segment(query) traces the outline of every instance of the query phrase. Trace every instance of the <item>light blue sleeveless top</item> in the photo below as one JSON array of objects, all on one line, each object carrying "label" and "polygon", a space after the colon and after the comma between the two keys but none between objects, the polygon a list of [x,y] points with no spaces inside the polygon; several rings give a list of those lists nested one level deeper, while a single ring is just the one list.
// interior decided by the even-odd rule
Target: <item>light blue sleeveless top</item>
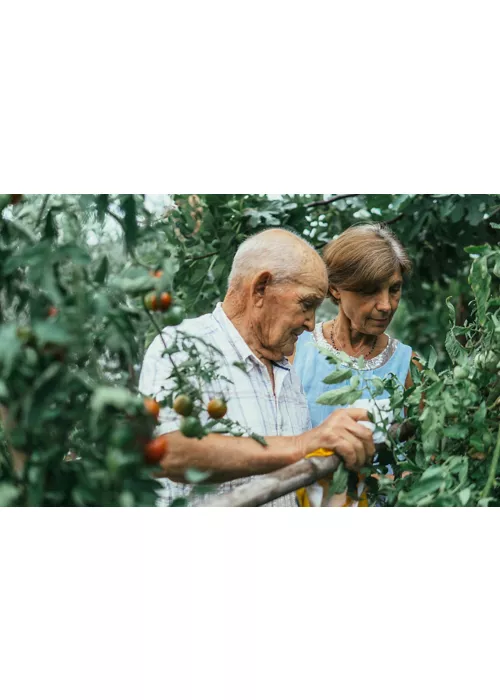
[{"label": "light blue sleeveless top", "polygon": [[[322,323],[318,323],[315,328],[314,333],[305,332],[298,338],[294,363],[294,367],[302,382],[307,399],[313,428],[318,426],[335,410],[342,406],[324,406],[316,403],[317,398],[327,391],[349,385],[349,379],[333,386],[324,383],[323,379],[333,372],[335,368],[317,348],[322,346],[332,352],[332,348],[323,336]],[[373,377],[385,378],[390,374],[396,375],[400,383],[404,386],[410,367],[412,355],[412,348],[391,337],[387,347],[378,357],[366,362],[366,369],[359,371],[363,380]],[[363,390],[363,399],[369,399],[370,395],[363,381],[359,388]],[[388,394],[385,392],[376,399],[388,398]]]}]

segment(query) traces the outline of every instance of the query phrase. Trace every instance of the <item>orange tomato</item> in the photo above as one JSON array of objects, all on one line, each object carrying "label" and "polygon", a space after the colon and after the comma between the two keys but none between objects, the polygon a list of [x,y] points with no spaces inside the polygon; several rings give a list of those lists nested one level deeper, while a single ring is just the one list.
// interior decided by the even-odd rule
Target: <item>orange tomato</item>
[{"label": "orange tomato", "polygon": [[207,406],[207,410],[209,415],[212,419],[222,419],[226,415],[227,411],[227,405],[223,399],[218,398],[214,398],[209,402]]},{"label": "orange tomato", "polygon": [[151,464],[155,464],[159,462],[165,455],[167,451],[168,447],[168,441],[166,436],[163,435],[153,439],[147,443],[144,449],[144,456],[146,461]]},{"label": "orange tomato", "polygon": [[144,405],[147,412],[152,415],[156,419],[158,419],[160,411],[160,406],[158,402],[152,398],[146,397],[144,400]]}]

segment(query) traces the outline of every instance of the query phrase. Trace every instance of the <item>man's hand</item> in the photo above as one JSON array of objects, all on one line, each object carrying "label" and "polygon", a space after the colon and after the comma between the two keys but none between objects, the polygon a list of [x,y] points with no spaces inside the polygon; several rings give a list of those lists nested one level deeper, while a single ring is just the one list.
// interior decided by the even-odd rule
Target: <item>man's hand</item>
[{"label": "man's hand", "polygon": [[344,460],[345,466],[352,470],[358,470],[372,461],[375,451],[375,447],[371,430],[359,424],[358,421],[369,421],[368,412],[364,409],[352,408],[348,409],[338,409],[319,426],[301,436],[305,450],[303,454],[308,454],[320,448],[331,450]]}]

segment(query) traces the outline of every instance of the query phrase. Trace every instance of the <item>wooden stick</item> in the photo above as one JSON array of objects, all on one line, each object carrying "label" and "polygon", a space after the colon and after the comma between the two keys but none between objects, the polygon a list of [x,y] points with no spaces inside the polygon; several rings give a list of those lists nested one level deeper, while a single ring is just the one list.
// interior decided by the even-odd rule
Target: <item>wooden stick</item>
[{"label": "wooden stick", "polygon": [[[322,478],[329,477],[337,470],[341,462],[337,456],[307,458],[258,478],[247,484],[236,487],[228,493],[211,497],[200,503],[197,507],[250,507],[261,506],[293,492],[299,489],[310,485]],[[415,431],[413,425],[407,421],[403,423],[391,426],[390,431],[396,440],[404,441],[412,437]]]},{"label": "wooden stick", "polygon": [[330,476],[338,469],[341,460],[335,456],[305,459],[254,480],[247,484],[234,488],[231,492],[218,496],[213,497],[200,504],[201,507],[251,507],[260,506],[314,483],[323,477]]}]

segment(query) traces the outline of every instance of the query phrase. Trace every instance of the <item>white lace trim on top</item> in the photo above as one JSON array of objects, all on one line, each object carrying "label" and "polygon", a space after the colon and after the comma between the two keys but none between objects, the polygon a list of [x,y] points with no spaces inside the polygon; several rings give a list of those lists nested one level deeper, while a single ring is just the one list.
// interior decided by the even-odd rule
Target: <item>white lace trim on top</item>
[{"label": "white lace trim on top", "polygon": [[[387,347],[377,356],[369,360],[365,360],[365,365],[362,371],[366,371],[378,369],[388,362],[391,357],[393,356],[399,344],[398,340],[388,336],[389,340]],[[315,327],[313,334],[316,344],[321,348],[335,355],[340,356],[340,351],[336,350],[325,338],[323,332],[323,323],[319,322]],[[360,358],[351,358],[354,360],[358,360]]]}]

